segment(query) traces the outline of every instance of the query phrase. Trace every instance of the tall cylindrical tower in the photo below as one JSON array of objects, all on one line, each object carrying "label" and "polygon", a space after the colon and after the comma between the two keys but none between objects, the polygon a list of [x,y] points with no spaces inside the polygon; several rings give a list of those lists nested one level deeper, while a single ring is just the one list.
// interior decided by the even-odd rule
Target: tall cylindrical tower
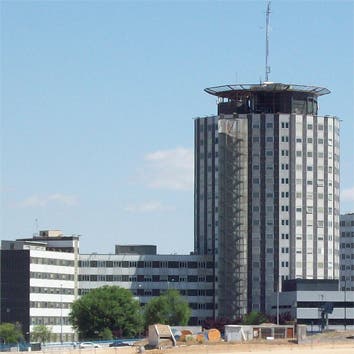
[{"label": "tall cylindrical tower", "polygon": [[281,288],[281,280],[293,278],[314,279],[326,279],[339,278],[339,118],[331,116],[318,116],[318,96],[330,93],[326,88],[265,82],[267,83],[252,85],[232,85],[207,88],[206,92],[218,97],[218,115],[195,119],[195,252],[199,254],[213,254],[215,259],[215,317],[238,317],[252,310],[267,312],[274,292]]}]

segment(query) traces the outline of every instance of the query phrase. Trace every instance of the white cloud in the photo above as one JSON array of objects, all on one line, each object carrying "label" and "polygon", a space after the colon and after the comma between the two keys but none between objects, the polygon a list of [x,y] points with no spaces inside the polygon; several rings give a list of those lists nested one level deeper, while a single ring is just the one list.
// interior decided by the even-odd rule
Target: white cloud
[{"label": "white cloud", "polygon": [[133,213],[144,213],[155,212],[170,211],[174,211],[175,209],[174,207],[163,205],[161,202],[157,201],[150,201],[142,203],[129,205],[124,208],[125,211]]},{"label": "white cloud", "polygon": [[178,148],[166,150],[160,150],[147,154],[145,157],[146,164],[143,173],[143,177],[149,187],[157,189],[188,190],[193,189],[194,158],[193,149],[178,147]]},{"label": "white cloud", "polygon": [[354,202],[354,187],[350,187],[352,188],[344,189],[341,192],[341,201],[344,202]]},{"label": "white cloud", "polygon": [[61,204],[67,206],[73,206],[78,204],[78,201],[76,196],[72,195],[68,195],[57,193],[45,196],[43,196],[33,195],[17,203],[17,206],[22,208],[35,207],[44,207],[49,205],[47,204],[54,203]]}]

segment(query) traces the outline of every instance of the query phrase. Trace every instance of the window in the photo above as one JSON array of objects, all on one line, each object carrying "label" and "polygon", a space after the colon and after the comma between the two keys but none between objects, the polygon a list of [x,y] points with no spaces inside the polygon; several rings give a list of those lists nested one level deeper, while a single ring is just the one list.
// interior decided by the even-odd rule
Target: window
[{"label": "window", "polygon": [[311,130],[313,128],[312,124],[308,124],[307,127],[307,129]]},{"label": "window", "polygon": [[307,138],[307,142],[310,143],[314,142],[313,141],[313,139],[311,138]]},{"label": "window", "polygon": [[268,128],[273,128],[273,123],[267,123],[266,126]]},{"label": "window", "polygon": [[289,151],[287,150],[281,150],[281,155],[284,156],[288,156],[289,155]]}]

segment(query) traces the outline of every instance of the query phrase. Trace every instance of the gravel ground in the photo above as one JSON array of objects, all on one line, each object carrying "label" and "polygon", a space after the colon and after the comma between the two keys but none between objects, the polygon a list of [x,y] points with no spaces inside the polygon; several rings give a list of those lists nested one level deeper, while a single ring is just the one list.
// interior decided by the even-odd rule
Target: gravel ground
[{"label": "gravel ground", "polygon": [[345,332],[328,332],[309,336],[300,344],[290,340],[254,341],[239,343],[225,343],[227,342],[190,345],[181,345],[171,348],[159,350],[146,350],[146,354],[173,354],[177,353],[204,354],[227,354],[234,353],[255,352],[258,354],[268,354],[273,351],[277,354],[286,354],[290,353],[295,354],[312,354],[320,352],[320,354],[354,354],[354,331],[347,331]]}]

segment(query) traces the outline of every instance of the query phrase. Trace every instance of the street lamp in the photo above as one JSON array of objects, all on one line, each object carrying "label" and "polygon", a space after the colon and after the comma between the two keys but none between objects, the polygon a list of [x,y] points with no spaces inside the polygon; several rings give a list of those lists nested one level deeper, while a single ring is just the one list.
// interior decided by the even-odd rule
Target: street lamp
[{"label": "street lamp", "polygon": [[281,275],[280,274],[278,275],[277,288],[276,305],[276,322],[278,326],[279,324],[279,300],[280,284],[280,279]]},{"label": "street lamp", "polygon": [[344,286],[345,284],[344,291],[344,328],[346,331],[346,314],[347,310],[346,301],[346,288],[347,284],[346,279],[346,275],[345,277],[345,281]]},{"label": "street lamp", "polygon": [[60,341],[62,345],[63,343],[63,306],[62,297],[62,293],[63,287],[62,289],[62,284],[60,284]]}]

